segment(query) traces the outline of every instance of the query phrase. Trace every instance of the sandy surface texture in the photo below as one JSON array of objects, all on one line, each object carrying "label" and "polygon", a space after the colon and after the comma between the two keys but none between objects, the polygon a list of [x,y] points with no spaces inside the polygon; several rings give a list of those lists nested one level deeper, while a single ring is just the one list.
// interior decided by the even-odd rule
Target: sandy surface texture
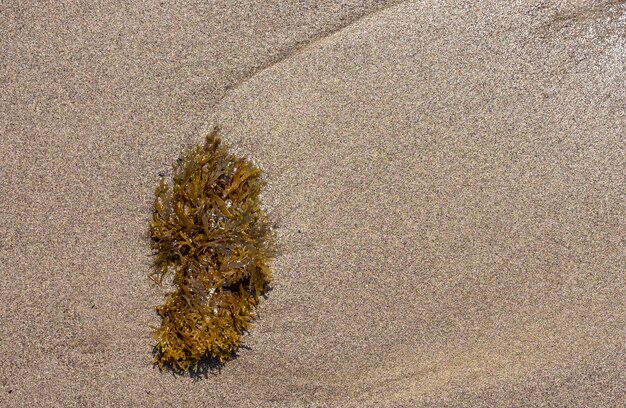
[{"label": "sandy surface texture", "polygon": [[[183,6],[168,2],[139,2],[128,8],[109,3],[33,6],[11,1],[0,3],[0,406],[161,406],[620,407],[626,402],[626,207],[626,1],[616,1],[461,2],[426,0],[414,2],[241,2],[200,2]],[[269,185],[263,197],[276,222],[281,253],[274,262],[275,283],[238,358],[203,380],[172,376],[151,367],[151,326],[160,323],[153,309],[164,293],[147,279],[151,257],[147,235],[153,188],[184,145],[202,142],[205,130],[220,125],[225,142],[264,168]]]}]

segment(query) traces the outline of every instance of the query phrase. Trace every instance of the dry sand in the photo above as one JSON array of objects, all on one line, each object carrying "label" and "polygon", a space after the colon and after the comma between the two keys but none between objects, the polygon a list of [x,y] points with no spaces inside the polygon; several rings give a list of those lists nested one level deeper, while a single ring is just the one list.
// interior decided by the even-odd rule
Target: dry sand
[{"label": "dry sand", "polygon": [[[180,6],[164,2],[144,3],[125,9],[113,4],[33,7],[3,2],[1,6],[0,175],[0,406],[213,406],[620,407],[626,402],[625,162],[626,126],[626,1],[535,1],[503,6],[499,1],[433,2],[333,2],[304,6],[285,1],[273,6],[250,2],[236,8],[226,1]],[[146,278],[151,257],[146,235],[153,187],[184,144],[201,142],[205,129],[220,125],[226,142],[264,167],[270,184],[263,197],[277,222],[281,253],[274,263],[275,284],[238,358],[204,380],[176,377],[152,369],[150,327],[159,323],[153,309],[163,293]]]}]

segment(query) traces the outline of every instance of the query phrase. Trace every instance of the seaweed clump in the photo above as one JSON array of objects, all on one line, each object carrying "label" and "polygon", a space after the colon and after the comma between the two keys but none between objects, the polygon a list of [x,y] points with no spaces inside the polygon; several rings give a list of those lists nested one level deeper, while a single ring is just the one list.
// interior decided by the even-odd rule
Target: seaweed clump
[{"label": "seaweed clump", "polygon": [[161,326],[154,331],[156,341],[154,363],[177,372],[196,371],[201,360],[221,363],[233,357],[239,346],[242,333],[250,328],[259,299],[268,288],[271,278],[269,263],[272,252],[273,235],[267,215],[260,207],[259,193],[263,185],[261,171],[248,160],[235,157],[226,150],[215,130],[206,138],[206,144],[183,152],[182,156],[173,166],[172,182],[166,183],[164,178],[156,189],[153,217],[150,223],[150,234],[155,257],[151,277],[159,285],[167,278],[171,278],[176,290],[166,295],[166,302],[155,309],[162,319]]}]

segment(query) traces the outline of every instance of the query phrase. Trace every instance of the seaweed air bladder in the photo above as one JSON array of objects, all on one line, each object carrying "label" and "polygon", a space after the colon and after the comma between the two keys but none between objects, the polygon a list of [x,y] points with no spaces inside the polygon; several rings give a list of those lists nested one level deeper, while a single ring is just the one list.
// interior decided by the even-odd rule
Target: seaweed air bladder
[{"label": "seaweed air bladder", "polygon": [[233,357],[240,344],[242,333],[250,328],[259,299],[268,288],[271,278],[269,264],[274,240],[267,215],[261,208],[259,196],[263,183],[260,170],[249,161],[232,155],[221,143],[218,133],[215,129],[206,139],[205,145],[183,151],[181,158],[173,166],[173,176],[169,183],[164,178],[156,189],[153,215],[150,225],[150,235],[155,257],[151,277],[158,285],[171,278],[174,290],[166,296],[165,304],[155,308],[162,319],[161,326],[153,332],[156,342],[154,363],[177,372],[194,371],[201,360],[212,360],[221,363]]}]

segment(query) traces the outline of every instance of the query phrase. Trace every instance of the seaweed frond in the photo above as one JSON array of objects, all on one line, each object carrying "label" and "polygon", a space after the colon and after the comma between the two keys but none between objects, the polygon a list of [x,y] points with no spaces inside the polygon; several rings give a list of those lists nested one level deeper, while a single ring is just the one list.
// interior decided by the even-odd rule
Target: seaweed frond
[{"label": "seaweed frond", "polygon": [[221,363],[233,357],[239,346],[242,333],[251,327],[255,307],[271,281],[269,262],[272,255],[273,237],[267,215],[260,207],[259,194],[263,185],[261,171],[248,160],[235,157],[226,150],[215,130],[207,138],[205,144],[183,152],[182,157],[174,164],[172,180],[167,184],[163,179],[156,189],[153,217],[150,223],[150,235],[155,256],[151,278],[160,285],[166,277],[171,279],[176,289],[167,295],[165,303],[156,309],[163,321],[154,334],[156,342],[154,364],[170,367],[174,372],[194,371],[201,360],[214,359]]}]

